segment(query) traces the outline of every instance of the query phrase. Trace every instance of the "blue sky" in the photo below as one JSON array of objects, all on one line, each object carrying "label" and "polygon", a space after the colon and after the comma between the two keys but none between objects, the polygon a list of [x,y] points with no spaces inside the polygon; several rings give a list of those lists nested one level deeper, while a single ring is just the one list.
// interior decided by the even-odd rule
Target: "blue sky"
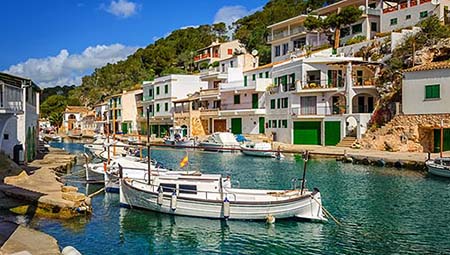
[{"label": "blue sky", "polygon": [[264,6],[267,0],[211,0],[193,1],[107,0],[10,0],[2,2],[2,13],[0,17],[0,24],[2,24],[0,70],[31,78],[43,87],[62,85],[68,83],[74,83],[78,85],[82,76],[91,72],[94,68],[123,59],[140,47],[148,45],[158,38],[167,35],[170,31],[187,26],[203,24],[209,24],[219,21],[231,22]]}]

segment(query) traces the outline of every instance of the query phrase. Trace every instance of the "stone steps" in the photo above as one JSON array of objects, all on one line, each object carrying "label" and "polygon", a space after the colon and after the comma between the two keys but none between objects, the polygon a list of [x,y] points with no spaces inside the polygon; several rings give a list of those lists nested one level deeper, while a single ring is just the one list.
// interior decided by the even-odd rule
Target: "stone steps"
[{"label": "stone steps", "polygon": [[353,146],[353,145],[356,141],[356,137],[345,137],[335,146],[340,147],[345,147],[349,148]]}]

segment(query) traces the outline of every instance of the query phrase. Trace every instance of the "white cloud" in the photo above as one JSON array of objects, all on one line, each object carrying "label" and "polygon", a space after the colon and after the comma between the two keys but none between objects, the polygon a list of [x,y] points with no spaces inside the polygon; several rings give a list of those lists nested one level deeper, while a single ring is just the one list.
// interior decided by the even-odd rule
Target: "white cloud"
[{"label": "white cloud", "polygon": [[39,59],[33,58],[29,59],[24,62],[10,66],[5,72],[21,76],[30,78],[42,87],[50,87],[60,85],[80,85],[82,76],[96,68],[125,59],[128,56],[136,51],[138,47],[125,46],[121,44],[114,44],[110,45],[99,45],[87,48],[80,54],[70,54],[67,49],[62,49],[58,55]]},{"label": "white cloud", "polygon": [[240,5],[237,5],[233,6],[225,6],[219,9],[216,13],[214,17],[214,24],[217,23],[223,22],[227,24],[228,25],[230,25],[235,21],[243,17],[251,14],[261,9],[262,9],[262,7],[254,8],[256,9],[249,10],[245,7]]},{"label": "white cloud", "polygon": [[112,14],[119,17],[126,18],[132,16],[137,13],[139,6],[139,5],[131,1],[124,0],[120,0],[116,1],[112,0],[109,6],[105,7],[106,6],[102,6],[103,9]]}]

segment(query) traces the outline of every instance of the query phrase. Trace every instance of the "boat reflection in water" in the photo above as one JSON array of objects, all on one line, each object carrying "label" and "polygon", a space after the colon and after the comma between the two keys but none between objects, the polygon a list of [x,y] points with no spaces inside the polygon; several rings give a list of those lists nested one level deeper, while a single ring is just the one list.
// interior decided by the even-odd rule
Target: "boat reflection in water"
[{"label": "boat reflection in water", "polygon": [[148,253],[152,254],[170,246],[171,251],[176,249],[178,254],[219,253],[233,253],[246,250],[254,254],[275,254],[280,251],[292,250],[307,246],[309,251],[315,251],[319,254],[322,247],[324,238],[322,232],[323,224],[285,220],[279,220],[275,224],[253,221],[229,221],[177,216],[148,211],[132,210],[125,208],[120,208],[120,233],[122,242],[128,242],[132,236],[136,242],[136,236],[139,236],[140,241],[150,245]]}]

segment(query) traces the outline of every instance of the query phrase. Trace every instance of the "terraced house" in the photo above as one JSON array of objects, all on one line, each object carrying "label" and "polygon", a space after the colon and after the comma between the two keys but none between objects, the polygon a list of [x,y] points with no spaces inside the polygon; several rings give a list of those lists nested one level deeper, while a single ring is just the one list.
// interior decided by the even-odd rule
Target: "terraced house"
[{"label": "terraced house", "polygon": [[30,79],[4,73],[0,73],[0,151],[4,153],[9,157],[18,163],[25,163],[33,160],[36,156],[37,142],[39,127],[38,123],[39,117],[39,104],[40,88]]},{"label": "terraced house", "polygon": [[[189,94],[199,90],[203,87],[207,87],[207,83],[201,81],[199,75],[169,75],[167,76],[157,78],[153,81],[147,81],[143,83],[143,91],[142,112],[146,118],[146,109],[149,108],[150,126],[151,124],[150,132],[158,137],[164,137],[167,133],[169,128],[174,125],[173,108],[173,102],[180,98],[184,98]],[[141,131],[146,134],[147,127],[145,118],[141,118],[140,120]]]},{"label": "terraced house", "polygon": [[273,66],[272,71],[273,84],[270,88],[266,98],[267,114],[266,112],[267,124],[266,135],[271,136],[276,141],[280,141],[285,143],[323,145],[336,145],[345,137],[359,138],[365,133],[368,122],[374,109],[374,103],[377,98],[377,92],[375,86],[375,78],[379,64],[366,62],[359,58],[340,57],[318,54],[307,58],[296,58]]}]

